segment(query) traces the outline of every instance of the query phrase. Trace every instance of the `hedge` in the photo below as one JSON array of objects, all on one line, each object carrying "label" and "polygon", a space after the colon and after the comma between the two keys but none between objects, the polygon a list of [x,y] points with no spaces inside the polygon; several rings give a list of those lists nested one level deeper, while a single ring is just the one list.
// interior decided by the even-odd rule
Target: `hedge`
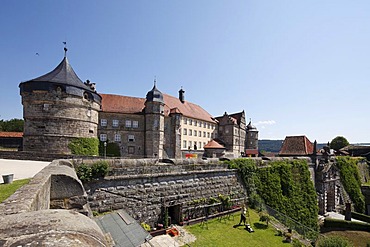
[{"label": "hedge", "polygon": [[324,221],[324,228],[331,228],[329,229],[335,228],[345,230],[351,230],[366,231],[370,231],[370,224],[354,221],[349,221],[336,219],[326,218]]}]

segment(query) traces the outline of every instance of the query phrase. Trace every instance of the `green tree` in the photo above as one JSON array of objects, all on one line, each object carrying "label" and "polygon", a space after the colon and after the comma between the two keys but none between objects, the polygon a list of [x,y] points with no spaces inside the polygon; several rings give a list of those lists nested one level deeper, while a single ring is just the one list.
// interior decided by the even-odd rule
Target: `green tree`
[{"label": "green tree", "polygon": [[13,118],[15,119],[5,120],[0,120],[0,131],[11,132],[23,132],[24,122],[24,120],[23,119],[19,119]]},{"label": "green tree", "polygon": [[338,136],[334,138],[330,143],[330,148],[335,149],[333,150],[338,150],[344,147],[349,145],[349,143],[347,139],[345,137],[341,136]]}]

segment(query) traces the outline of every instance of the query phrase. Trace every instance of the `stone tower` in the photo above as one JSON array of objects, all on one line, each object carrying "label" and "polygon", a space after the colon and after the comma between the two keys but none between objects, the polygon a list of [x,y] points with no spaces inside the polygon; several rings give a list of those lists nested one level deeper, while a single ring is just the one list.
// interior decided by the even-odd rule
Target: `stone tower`
[{"label": "stone tower", "polygon": [[164,105],[163,94],[156,88],[155,84],[151,91],[148,92],[146,96],[145,107],[145,153],[146,157],[163,159],[164,143]]},{"label": "stone tower", "polygon": [[257,150],[258,150],[258,131],[256,127],[252,125],[251,120],[250,121],[246,128],[246,149]]},{"label": "stone tower", "polygon": [[23,107],[23,115],[25,123],[24,127],[23,146],[23,151],[30,151],[54,153],[70,153],[68,146],[69,142],[74,138],[79,137],[97,137],[98,117],[98,113],[101,108],[101,97],[95,90],[95,84],[83,83],[76,74],[69,63],[66,54],[67,49],[65,47],[65,56],[59,65],[52,71],[42,76],[19,84]]}]

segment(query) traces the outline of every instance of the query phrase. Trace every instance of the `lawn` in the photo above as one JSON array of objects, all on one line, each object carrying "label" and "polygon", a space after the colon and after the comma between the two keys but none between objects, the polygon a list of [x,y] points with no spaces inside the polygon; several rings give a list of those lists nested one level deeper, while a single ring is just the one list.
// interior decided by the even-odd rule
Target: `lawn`
[{"label": "lawn", "polygon": [[199,224],[185,227],[190,233],[196,236],[197,240],[189,245],[192,247],[203,246],[201,247],[212,246],[226,247],[233,246],[283,246],[287,247],[292,245],[283,242],[283,237],[279,236],[275,236],[276,230],[270,225],[267,227],[266,223],[259,222],[259,214],[252,210],[250,210],[251,225],[255,232],[251,233],[245,230],[245,226],[237,226],[240,220],[240,213],[233,214],[235,216],[225,220],[213,219],[208,221],[208,228]]},{"label": "lawn", "polygon": [[0,203],[2,202],[10,196],[18,189],[29,182],[31,180],[29,179],[24,179],[20,180],[16,180],[14,181],[10,184],[0,184]]}]

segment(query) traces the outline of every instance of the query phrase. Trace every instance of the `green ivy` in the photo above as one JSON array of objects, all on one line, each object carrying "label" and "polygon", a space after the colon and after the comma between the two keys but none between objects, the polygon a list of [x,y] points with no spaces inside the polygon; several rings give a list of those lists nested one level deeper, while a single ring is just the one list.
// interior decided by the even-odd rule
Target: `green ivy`
[{"label": "green ivy", "polygon": [[361,191],[361,182],[359,172],[357,166],[359,159],[350,157],[343,156],[341,157],[337,157],[337,164],[340,171],[340,179],[344,187],[350,198],[354,204],[355,211],[361,213],[365,213],[365,200],[364,196]]},{"label": "green ivy", "polygon": [[81,155],[87,155],[89,156],[98,155],[98,150],[99,140],[96,138],[84,138],[80,137],[82,138],[75,138],[68,144],[68,148],[70,149],[72,154]]},{"label": "green ivy", "polygon": [[111,157],[119,157],[121,156],[120,149],[119,145],[117,143],[113,142],[107,142],[106,147],[104,147],[104,142],[100,142],[99,145],[99,154],[100,156],[104,156],[104,151],[106,151],[106,156]]},{"label": "green ivy", "polygon": [[228,162],[229,168],[238,169],[245,184],[249,197],[249,203],[263,210],[261,200],[271,207],[299,222],[315,230],[318,228],[317,223],[318,208],[315,188],[311,180],[307,162],[302,160],[287,160],[270,162],[268,166],[260,167],[257,170],[257,165],[253,159],[236,159]]}]

